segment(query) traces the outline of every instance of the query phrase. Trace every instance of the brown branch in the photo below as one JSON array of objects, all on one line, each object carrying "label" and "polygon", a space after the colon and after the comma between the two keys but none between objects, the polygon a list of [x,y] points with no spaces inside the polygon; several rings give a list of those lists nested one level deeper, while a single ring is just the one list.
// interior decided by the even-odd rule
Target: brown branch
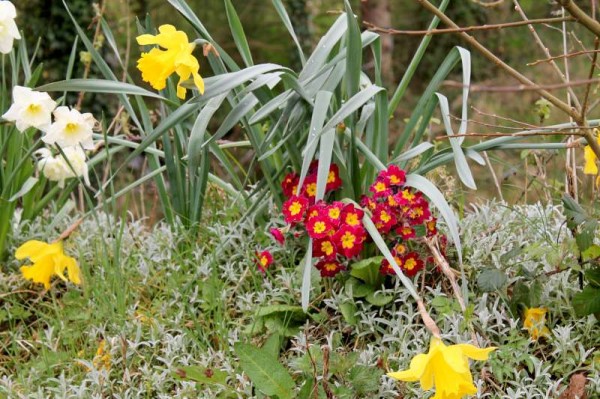
[{"label": "brown branch", "polygon": [[537,65],[541,63],[550,62],[553,60],[555,60],[563,58],[569,58],[581,55],[589,54],[593,54],[596,55],[600,50],[587,50],[583,51],[579,51],[555,56],[544,59],[537,60],[533,62],[525,64],[528,66],[533,66]]},{"label": "brown branch", "polygon": [[[585,80],[581,80],[571,81],[563,83],[543,85],[526,85],[526,84],[515,86],[494,86],[472,85],[470,87],[470,92],[507,92],[530,91],[541,91],[562,89],[570,87],[587,85],[595,83],[600,83],[600,79],[587,79]],[[441,85],[451,87],[462,88],[466,87],[463,83],[454,81],[448,81],[443,81]]]},{"label": "brown branch", "polygon": [[399,30],[379,27],[369,22],[365,21],[362,23],[369,28],[368,30],[384,34],[397,35],[411,35],[426,36],[440,34],[479,31],[494,30],[506,28],[516,27],[534,24],[542,24],[569,21],[575,21],[574,17],[559,17],[557,18],[545,18],[497,24],[481,25],[471,26],[459,28],[449,28],[426,30]]},{"label": "brown branch", "polygon": [[597,36],[600,36],[600,23],[593,19],[586,13],[577,6],[574,1],[570,0],[557,0],[560,5],[575,18],[577,19],[579,23],[585,27]]},{"label": "brown branch", "polygon": [[[600,41],[598,37],[595,37],[594,44],[595,48],[593,57],[588,76],[588,79],[591,79],[594,73],[596,66],[596,61],[599,49]],[[589,98],[589,95],[591,87],[591,83],[587,85],[581,110],[584,119],[587,112],[587,106]]]}]

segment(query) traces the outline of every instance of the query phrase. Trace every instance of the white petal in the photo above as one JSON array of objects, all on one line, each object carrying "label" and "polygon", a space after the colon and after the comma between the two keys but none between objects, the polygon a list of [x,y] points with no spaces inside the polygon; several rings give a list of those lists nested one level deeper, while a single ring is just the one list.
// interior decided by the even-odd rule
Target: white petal
[{"label": "white petal", "polygon": [[8,35],[0,35],[0,53],[4,54],[8,54],[12,51],[14,38]]},{"label": "white petal", "polygon": [[8,18],[12,19],[16,18],[16,9],[14,5],[9,1],[0,1],[0,15],[4,18]]},{"label": "white petal", "polygon": [[13,103],[6,113],[2,115],[2,118],[8,121],[10,121],[14,122],[18,118],[22,108],[19,104]]},{"label": "white petal", "polygon": [[84,113],[82,116],[86,125],[91,129],[93,128],[96,122],[96,121],[92,114],[90,113]]},{"label": "white petal", "polygon": [[62,119],[66,119],[70,118],[71,113],[68,107],[66,106],[60,106],[54,110],[53,114],[56,120],[59,121]]},{"label": "white petal", "polygon": [[13,95],[13,101],[16,103],[29,103],[31,98],[32,93],[32,89],[28,87],[20,86],[15,86],[12,93]]},{"label": "white petal", "polygon": [[7,28],[9,35],[13,37],[15,39],[21,39],[21,37],[17,26],[14,20],[9,20],[5,26],[5,28]]}]

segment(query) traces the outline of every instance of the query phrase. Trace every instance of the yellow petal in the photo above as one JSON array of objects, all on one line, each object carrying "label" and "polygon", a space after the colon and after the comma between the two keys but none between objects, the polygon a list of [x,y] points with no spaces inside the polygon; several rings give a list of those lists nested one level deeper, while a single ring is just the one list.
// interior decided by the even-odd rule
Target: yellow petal
[{"label": "yellow petal", "polygon": [[468,362],[461,349],[456,345],[452,345],[445,348],[442,352],[442,356],[436,356],[436,368],[444,369],[450,367],[454,372],[459,373],[464,373],[469,371],[469,367]]},{"label": "yellow petal", "polygon": [[392,378],[403,381],[410,382],[416,381],[420,379],[427,365],[428,361],[428,356],[424,354],[417,354],[411,361],[409,369],[401,371],[389,373],[387,375]]},{"label": "yellow petal", "polygon": [[19,260],[26,258],[30,258],[34,263],[38,259],[55,253],[62,250],[61,243],[51,244],[35,240],[30,240],[21,245],[15,252],[15,258]]},{"label": "yellow petal", "polygon": [[469,344],[459,344],[454,346],[458,347],[462,351],[463,355],[475,360],[487,360],[490,353],[497,349],[496,347],[480,348],[474,346]]},{"label": "yellow petal", "polygon": [[32,265],[24,266],[20,268],[24,278],[32,281],[36,283],[40,283],[44,284],[45,288],[48,289],[50,288],[50,279],[54,272],[54,264],[51,257],[47,257],[47,258]]},{"label": "yellow petal", "polygon": [[193,75],[194,83],[195,85],[198,89],[200,93],[200,94],[204,94],[205,88],[204,81],[200,75],[196,72],[194,72]]},{"label": "yellow petal", "polygon": [[142,72],[142,79],[151,84],[152,87],[157,90],[165,89],[168,76],[175,72],[175,67],[174,63],[176,55],[174,52],[163,51],[157,48],[153,48],[149,53],[143,53],[137,64],[138,69]]},{"label": "yellow petal", "polygon": [[585,161],[584,170],[584,174],[593,175],[597,175],[598,173],[598,168],[596,164],[597,157],[589,145],[584,147],[584,157]]}]

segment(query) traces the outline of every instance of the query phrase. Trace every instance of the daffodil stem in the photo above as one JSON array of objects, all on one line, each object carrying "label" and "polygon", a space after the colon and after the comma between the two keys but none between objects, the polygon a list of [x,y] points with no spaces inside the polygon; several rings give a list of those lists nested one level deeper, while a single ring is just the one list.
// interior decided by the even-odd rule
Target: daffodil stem
[{"label": "daffodil stem", "polygon": [[417,301],[417,304],[420,315],[426,327],[432,334],[435,338],[441,339],[441,332],[439,328],[426,309],[422,299],[420,297]]},{"label": "daffodil stem", "polygon": [[[454,295],[456,298],[464,315],[466,315],[467,311],[464,299],[463,297],[455,275],[448,262],[441,254],[438,247],[436,236],[431,238],[425,238],[424,240],[432,254],[435,262],[440,268],[445,276],[447,277],[450,282]],[[473,344],[477,346],[477,341],[476,336],[471,324],[469,322],[469,328],[471,332]]]}]

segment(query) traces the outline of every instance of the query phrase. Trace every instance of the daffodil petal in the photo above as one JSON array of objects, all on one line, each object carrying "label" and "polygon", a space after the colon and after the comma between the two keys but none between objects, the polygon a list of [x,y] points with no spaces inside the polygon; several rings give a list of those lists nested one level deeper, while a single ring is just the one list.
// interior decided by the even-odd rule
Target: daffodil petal
[{"label": "daffodil petal", "polygon": [[44,284],[45,288],[48,289],[50,288],[50,279],[54,272],[54,265],[50,257],[48,257],[43,260],[31,265],[22,266],[20,269],[24,278],[32,281],[36,283],[40,283]]},{"label": "daffodil petal", "polygon": [[21,245],[15,252],[15,258],[19,260],[27,258],[31,259],[31,261],[35,263],[39,259],[57,252],[62,249],[62,245],[50,244],[35,240],[30,240]]},{"label": "daffodil petal", "polygon": [[467,344],[458,344],[454,346],[457,347],[461,350],[463,354],[469,358],[476,360],[481,360],[479,361],[488,360],[489,354],[497,349],[497,347],[479,348],[473,345]]},{"label": "daffodil petal", "polygon": [[411,361],[409,369],[401,371],[389,373],[387,375],[395,379],[403,381],[410,382],[416,381],[420,379],[427,365],[428,360],[428,356],[424,354],[418,354]]},{"label": "daffodil petal", "polygon": [[468,372],[469,368],[468,362],[461,349],[456,346],[458,345],[453,345],[445,348],[442,352],[443,357],[446,364],[452,368],[455,372],[459,373],[463,373]]},{"label": "daffodil petal", "polygon": [[598,173],[598,168],[596,164],[597,157],[596,156],[591,147],[589,145],[584,147],[584,157],[585,161],[584,170],[584,174],[593,175],[597,175]]}]

